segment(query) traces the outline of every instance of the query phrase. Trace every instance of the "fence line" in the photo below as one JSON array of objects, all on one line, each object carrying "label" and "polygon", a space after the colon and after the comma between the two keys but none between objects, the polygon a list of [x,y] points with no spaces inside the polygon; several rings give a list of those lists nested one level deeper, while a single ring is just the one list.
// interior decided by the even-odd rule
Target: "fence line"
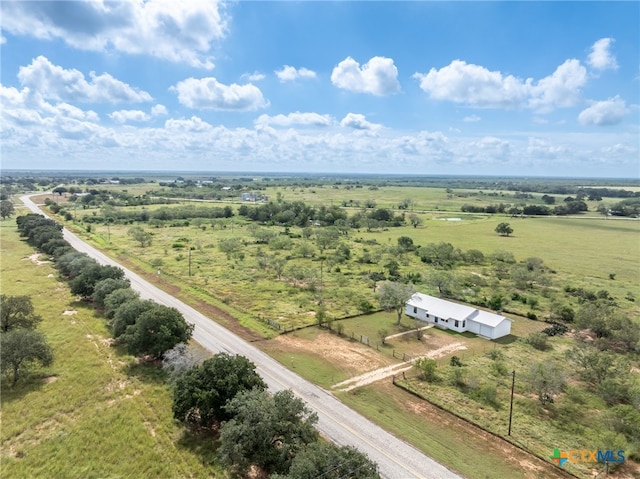
[{"label": "fence line", "polygon": [[[509,437],[505,437],[492,431],[473,421],[455,412],[448,409],[437,403],[432,401],[418,392],[408,386],[396,381],[396,376],[392,375],[392,384],[420,399],[425,401],[448,414],[452,415],[461,420],[497,438],[506,442],[528,454],[529,454],[550,465],[567,477],[579,479],[581,477],[549,461],[547,457],[542,456],[535,452],[530,450],[522,444],[518,444]],[[406,379],[404,374],[402,379]]]}]

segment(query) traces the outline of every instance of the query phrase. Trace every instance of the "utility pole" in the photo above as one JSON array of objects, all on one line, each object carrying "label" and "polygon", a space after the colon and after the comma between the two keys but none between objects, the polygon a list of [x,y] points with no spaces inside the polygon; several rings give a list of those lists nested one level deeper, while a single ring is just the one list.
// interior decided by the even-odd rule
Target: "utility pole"
[{"label": "utility pole", "polygon": [[508,436],[512,435],[511,434],[512,423],[513,403],[514,396],[515,376],[515,370],[513,370],[512,373],[512,384],[511,389],[510,410],[509,417]]}]

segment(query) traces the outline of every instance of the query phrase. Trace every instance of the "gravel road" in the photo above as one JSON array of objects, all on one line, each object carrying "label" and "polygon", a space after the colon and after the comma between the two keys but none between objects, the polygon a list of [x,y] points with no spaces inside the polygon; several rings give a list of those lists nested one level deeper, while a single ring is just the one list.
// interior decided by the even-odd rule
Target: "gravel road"
[{"label": "gravel road", "polygon": [[[318,428],[322,435],[340,445],[349,445],[357,448],[378,463],[381,476],[387,479],[452,479],[461,477],[381,428],[346,406],[327,391],[309,382],[286,368],[272,358],[194,309],[143,279],[84,242],[65,228],[63,232],[65,239],[78,251],[86,253],[101,264],[118,266],[123,269],[132,286],[142,297],[179,310],[188,322],[195,324],[193,338],[212,353],[225,352],[246,356],[257,365],[257,370],[272,391],[290,389],[307,403],[318,415]],[[27,195],[20,198],[32,212],[44,214]]]}]

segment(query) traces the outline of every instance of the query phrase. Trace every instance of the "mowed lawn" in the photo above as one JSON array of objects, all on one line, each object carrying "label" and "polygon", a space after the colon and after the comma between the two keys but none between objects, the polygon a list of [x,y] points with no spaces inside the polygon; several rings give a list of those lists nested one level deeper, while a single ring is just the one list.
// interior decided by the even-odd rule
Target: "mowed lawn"
[{"label": "mowed lawn", "polygon": [[0,475],[3,479],[20,478],[174,478],[227,477],[220,466],[215,464],[212,453],[200,452],[193,442],[173,420],[171,410],[171,391],[154,366],[137,364],[135,358],[119,353],[111,346],[104,320],[83,304],[75,302],[66,285],[58,280],[56,272],[49,264],[36,264],[32,249],[18,238],[14,219],[0,222],[0,237],[2,246],[1,281],[2,293],[9,295],[30,295],[37,313],[44,318],[39,328],[46,335],[56,357],[52,367],[36,370],[27,380],[22,380],[12,389],[10,382],[3,381],[1,401],[2,413]]}]

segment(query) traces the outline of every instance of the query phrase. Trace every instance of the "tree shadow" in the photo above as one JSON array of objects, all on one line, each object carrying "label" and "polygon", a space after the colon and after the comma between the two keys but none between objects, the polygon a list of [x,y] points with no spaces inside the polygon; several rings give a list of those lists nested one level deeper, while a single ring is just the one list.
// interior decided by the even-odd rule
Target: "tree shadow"
[{"label": "tree shadow", "polygon": [[198,430],[183,428],[182,434],[175,443],[177,447],[189,451],[198,457],[203,465],[217,465],[220,463],[217,451],[220,444],[219,429],[200,429]]},{"label": "tree shadow", "polygon": [[166,383],[168,376],[166,371],[161,366],[161,361],[157,360],[146,360],[143,358],[138,358],[130,361],[122,370],[129,376],[135,377],[144,383],[161,384]]},{"label": "tree shadow", "polygon": [[3,375],[0,385],[2,393],[0,396],[0,404],[7,403],[21,399],[30,393],[38,391],[47,383],[46,379],[52,376],[43,371],[39,371],[37,372],[25,372],[23,376],[19,378],[15,385],[13,383],[13,379]]}]

